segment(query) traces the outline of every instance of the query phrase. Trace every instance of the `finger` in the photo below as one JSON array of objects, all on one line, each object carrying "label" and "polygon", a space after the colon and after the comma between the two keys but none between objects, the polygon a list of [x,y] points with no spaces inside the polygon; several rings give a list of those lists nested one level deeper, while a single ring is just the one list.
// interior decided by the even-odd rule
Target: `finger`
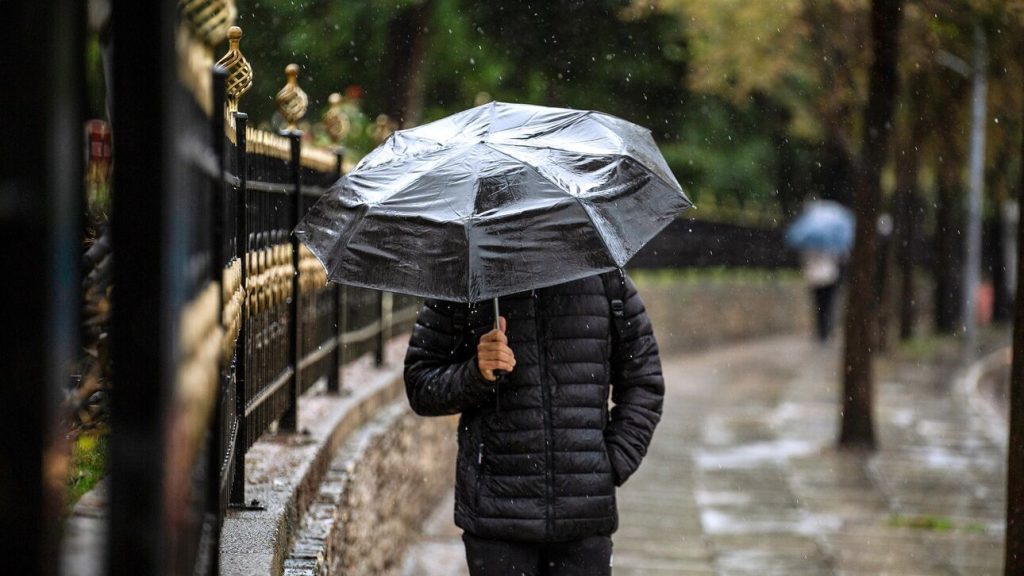
[{"label": "finger", "polygon": [[481,342],[498,342],[507,343],[507,338],[504,333],[498,330],[491,330],[482,336],[480,339]]},{"label": "finger", "polygon": [[479,366],[482,373],[486,370],[502,370],[506,372],[511,372],[515,366],[511,363],[503,361],[488,361],[480,360]]},{"label": "finger", "polygon": [[478,345],[477,354],[482,354],[501,353],[509,356],[509,357],[514,359],[515,355],[511,348],[501,343],[482,343]]},{"label": "finger", "polygon": [[494,375],[493,371],[488,369],[480,368],[481,375],[487,380],[492,382],[496,380],[496,376]]},{"label": "finger", "polygon": [[503,316],[499,316],[499,328],[501,333],[503,334],[506,332],[507,322],[505,317]]},{"label": "finger", "polygon": [[500,361],[515,365],[516,363],[514,356],[510,352],[502,351],[485,351],[477,354],[481,361]]},{"label": "finger", "polygon": [[478,344],[478,350],[501,350],[505,351],[512,352],[511,348],[505,344],[500,342],[482,342]]}]

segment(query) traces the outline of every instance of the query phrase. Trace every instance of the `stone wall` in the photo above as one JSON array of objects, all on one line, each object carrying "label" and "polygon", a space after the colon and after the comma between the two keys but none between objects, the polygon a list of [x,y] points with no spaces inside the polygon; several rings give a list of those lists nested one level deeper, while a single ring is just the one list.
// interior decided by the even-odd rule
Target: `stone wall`
[{"label": "stone wall", "polygon": [[316,499],[305,516],[285,566],[285,576],[306,576],[370,574],[386,576],[400,573],[405,548],[417,538],[423,520],[453,483],[456,442],[454,418],[423,418],[412,414],[404,397],[382,409],[375,418],[352,436],[332,462]]},{"label": "stone wall", "polygon": [[412,413],[402,400],[401,414],[392,426],[371,442],[364,459],[355,464],[352,479],[345,503],[349,516],[344,528],[344,548],[338,558],[338,570],[331,574],[395,574],[400,569],[405,547],[419,535],[420,525],[445,492],[451,490],[454,482],[454,466],[457,443],[455,419],[421,418]]},{"label": "stone wall", "polygon": [[633,276],[653,323],[662,355],[690,352],[709,348],[715,344],[774,334],[805,332],[811,338],[812,318],[810,291],[800,277],[791,273],[780,274],[751,272],[745,273],[652,273],[636,272]]}]

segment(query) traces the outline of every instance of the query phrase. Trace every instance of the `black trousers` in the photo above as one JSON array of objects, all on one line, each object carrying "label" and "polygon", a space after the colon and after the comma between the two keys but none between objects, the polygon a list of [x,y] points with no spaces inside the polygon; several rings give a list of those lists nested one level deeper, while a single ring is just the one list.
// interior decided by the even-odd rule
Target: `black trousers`
[{"label": "black trousers", "polygon": [[469,569],[471,576],[611,576],[612,541],[609,536],[594,536],[575,541],[551,543],[533,543],[483,539],[464,532],[463,536]]},{"label": "black trousers", "polygon": [[836,294],[838,290],[838,283],[834,283],[812,288],[816,316],[817,332],[817,336],[821,342],[827,341],[830,336],[833,329],[833,324],[835,304],[834,303]]}]

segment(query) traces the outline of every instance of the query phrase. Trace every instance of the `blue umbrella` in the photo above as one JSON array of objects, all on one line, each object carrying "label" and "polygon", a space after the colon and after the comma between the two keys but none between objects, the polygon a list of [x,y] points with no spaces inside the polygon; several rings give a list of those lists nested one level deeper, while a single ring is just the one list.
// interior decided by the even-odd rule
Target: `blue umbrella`
[{"label": "blue umbrella", "polygon": [[854,241],[854,215],[850,210],[833,201],[816,201],[809,205],[805,210],[788,228],[785,235],[786,246],[800,250],[816,250],[842,254],[848,254]]}]

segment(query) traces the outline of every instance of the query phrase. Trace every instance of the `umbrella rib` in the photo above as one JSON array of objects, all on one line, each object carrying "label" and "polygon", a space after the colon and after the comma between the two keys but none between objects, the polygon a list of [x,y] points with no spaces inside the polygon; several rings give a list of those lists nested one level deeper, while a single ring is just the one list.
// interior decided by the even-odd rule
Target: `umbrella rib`
[{"label": "umbrella rib", "polygon": [[[334,250],[343,253],[348,250],[348,246],[352,239],[362,226],[369,211],[369,206],[364,204],[360,208],[360,213],[358,217],[358,221],[353,225],[349,227],[350,231],[344,239],[344,243],[339,240],[335,245]],[[344,259],[342,254],[342,257],[336,260],[335,264],[331,268],[328,273],[329,278],[335,275],[339,267]]]},{"label": "umbrella rib", "polygon": [[[658,180],[664,185],[671,189],[683,191],[680,185],[677,189],[677,184],[668,182],[652,169],[629,154],[619,153],[610,153],[603,156],[625,159],[638,163],[648,173]],[[545,149],[571,153],[575,153],[575,151],[554,146],[543,146],[520,143],[502,142],[496,144],[502,146],[510,146],[531,149]],[[485,145],[504,155],[532,168],[532,166],[513,156],[494,147],[491,142],[484,142]],[[684,200],[686,201],[687,205],[684,209],[692,208],[693,204],[683,193]],[[551,180],[538,171],[540,175],[550,182]]]}]

